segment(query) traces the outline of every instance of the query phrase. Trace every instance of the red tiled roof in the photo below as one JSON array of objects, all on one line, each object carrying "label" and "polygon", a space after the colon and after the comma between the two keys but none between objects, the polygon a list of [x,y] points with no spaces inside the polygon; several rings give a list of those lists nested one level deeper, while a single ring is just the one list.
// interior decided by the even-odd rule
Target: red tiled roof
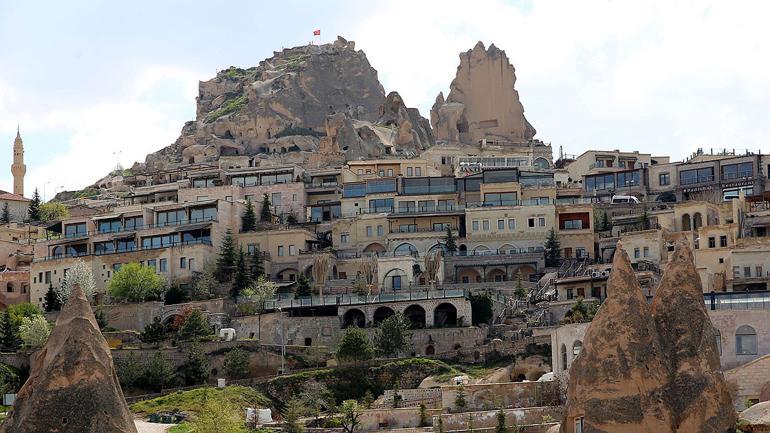
[{"label": "red tiled roof", "polygon": [[27,202],[32,201],[20,195],[19,195],[4,191],[0,190],[0,200],[22,201]]}]

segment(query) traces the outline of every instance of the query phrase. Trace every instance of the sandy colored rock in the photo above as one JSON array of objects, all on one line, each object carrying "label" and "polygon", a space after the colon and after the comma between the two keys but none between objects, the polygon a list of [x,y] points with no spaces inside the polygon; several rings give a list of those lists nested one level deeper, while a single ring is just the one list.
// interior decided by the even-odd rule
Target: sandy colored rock
[{"label": "sandy colored rock", "polygon": [[739,417],[742,431],[751,433],[758,432],[770,432],[770,402],[761,402],[756,404],[740,413]]},{"label": "sandy colored rock", "polygon": [[670,432],[671,419],[663,400],[664,387],[667,382],[668,370],[662,359],[655,325],[648,305],[633,271],[627,254],[620,245],[616,251],[611,274],[607,284],[607,298],[600,307],[585,335],[582,351],[572,364],[570,370],[565,417],[561,427],[561,432],[574,433],[574,422],[579,416],[584,418],[584,432],[629,433],[661,433]]},{"label": "sandy colored rock", "polygon": [[669,365],[669,379],[663,395],[672,416],[672,431],[682,433],[695,432],[716,433],[729,432],[735,425],[736,417],[727,384],[720,371],[720,360],[713,327],[705,307],[700,279],[694,265],[692,252],[686,239],[679,239],[666,267],[652,304],[652,312],[663,350],[663,355]]},{"label": "sandy colored rock", "polygon": [[38,433],[45,432],[68,433],[136,433],[134,421],[129,411],[117,378],[109,348],[100,331],[88,301],[80,288],[76,287],[61,312],[47,342],[34,359],[29,378],[19,392],[13,411],[0,428],[0,433]]},{"label": "sandy colored rock", "polygon": [[450,91],[445,100],[442,93],[438,96],[431,112],[431,118],[436,138],[442,140],[475,143],[484,138],[506,142],[521,143],[532,139],[536,131],[524,116],[524,109],[515,86],[516,78],[515,70],[504,51],[499,49],[493,43],[487,50],[482,42],[478,42],[474,48],[460,55],[460,64],[457,69],[456,75],[450,86]]}]

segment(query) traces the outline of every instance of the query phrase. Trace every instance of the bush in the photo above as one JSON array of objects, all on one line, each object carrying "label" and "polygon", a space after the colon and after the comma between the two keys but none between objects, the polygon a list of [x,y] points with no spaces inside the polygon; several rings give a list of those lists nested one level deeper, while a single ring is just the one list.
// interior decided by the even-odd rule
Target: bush
[{"label": "bush", "polygon": [[143,376],[143,381],[146,385],[148,389],[155,391],[159,391],[177,383],[177,378],[174,366],[165,354],[161,351],[157,351],[145,368]]},{"label": "bush", "polygon": [[61,203],[55,201],[51,201],[46,203],[42,203],[39,207],[39,218],[41,222],[47,222],[60,220],[65,219],[69,217],[69,212],[68,208]]},{"label": "bush", "polygon": [[116,372],[121,385],[126,388],[132,388],[141,386],[145,368],[136,357],[134,353],[130,353],[128,358],[116,362]]},{"label": "bush", "polygon": [[142,342],[147,343],[157,343],[165,339],[168,329],[166,325],[162,323],[161,319],[159,317],[155,317],[152,322],[146,325],[141,333],[139,337]]},{"label": "bush", "polygon": [[19,334],[25,346],[32,348],[42,347],[47,340],[51,332],[51,326],[43,316],[39,315],[36,315],[32,317],[24,317],[19,328]]},{"label": "bush", "polygon": [[341,361],[352,361],[356,363],[369,360],[374,357],[374,348],[368,336],[364,330],[353,326],[346,329],[336,351],[336,358]]},{"label": "bush", "polygon": [[162,277],[157,274],[153,267],[147,266],[141,266],[137,263],[129,263],[122,266],[113,276],[108,285],[108,294],[115,300],[123,300],[131,302],[143,302],[149,300],[153,300],[160,299],[164,286],[164,281]]},{"label": "bush", "polygon": [[193,343],[187,350],[185,363],[180,366],[180,372],[187,386],[205,383],[209,376],[210,372],[208,358],[198,343]]},{"label": "bush", "polygon": [[249,373],[249,357],[247,352],[241,348],[237,347],[228,352],[225,356],[223,367],[225,376],[230,379],[237,379],[247,377]]}]

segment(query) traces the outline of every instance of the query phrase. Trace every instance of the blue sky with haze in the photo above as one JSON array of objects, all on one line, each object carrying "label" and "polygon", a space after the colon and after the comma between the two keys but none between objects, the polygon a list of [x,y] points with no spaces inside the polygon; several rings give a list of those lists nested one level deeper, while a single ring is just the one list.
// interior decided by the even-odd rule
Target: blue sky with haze
[{"label": "blue sky with haze", "polygon": [[[265,2],[247,1],[213,2],[195,1],[0,1],[0,145],[0,168],[9,167],[16,124],[20,122],[26,150],[28,196],[35,187],[46,188],[49,198],[57,188],[78,189],[100,178],[119,161],[125,166],[176,140],[184,121],[194,119],[197,81],[210,79],[216,71],[231,65],[251,67],[281,48],[308,43],[315,28],[322,29],[322,42],[331,42],[338,33],[357,42],[378,72],[386,91],[398,90],[409,106],[417,106],[425,117],[438,91],[446,92],[458,62],[457,54],[470,48],[479,40],[505,49],[517,70],[517,86],[529,120],[538,130],[538,137],[573,154],[591,148],[637,150],[681,158],[699,147],[721,146],[769,150],[767,114],[770,110],[770,33],[765,22],[770,7],[765,2],[573,1],[508,2],[503,0],[338,2],[302,1]],[[0,189],[11,189],[10,169],[0,169]]]}]

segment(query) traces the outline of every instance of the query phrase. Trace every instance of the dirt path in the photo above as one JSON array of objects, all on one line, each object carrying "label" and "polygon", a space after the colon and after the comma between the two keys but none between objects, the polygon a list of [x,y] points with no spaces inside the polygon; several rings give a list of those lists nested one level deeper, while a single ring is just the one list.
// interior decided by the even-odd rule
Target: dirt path
[{"label": "dirt path", "polygon": [[138,433],[166,433],[170,427],[171,427],[175,424],[167,424],[151,423],[141,420],[135,420],[135,423]]}]

